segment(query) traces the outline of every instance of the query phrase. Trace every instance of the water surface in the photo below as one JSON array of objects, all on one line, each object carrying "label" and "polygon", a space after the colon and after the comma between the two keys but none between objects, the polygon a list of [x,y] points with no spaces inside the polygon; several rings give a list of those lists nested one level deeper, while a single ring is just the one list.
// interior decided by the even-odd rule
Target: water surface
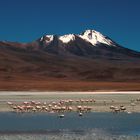
[{"label": "water surface", "polygon": [[97,113],[93,112],[91,113],[87,113],[85,114],[81,117],[79,117],[77,113],[65,113],[65,117],[64,118],[60,118],[59,119],[58,114],[40,113],[39,114],[27,113],[22,114],[16,113],[0,113],[0,132],[3,133],[7,133],[5,132],[12,133],[18,132],[23,133],[21,132],[28,133],[32,132],[30,133],[36,132],[34,133],[41,132],[39,133],[52,132],[59,132],[63,131],[68,132],[83,133],[89,131],[100,131],[100,132],[112,135],[140,135],[140,113],[134,113],[130,114],[124,113],[117,114],[109,113]]}]

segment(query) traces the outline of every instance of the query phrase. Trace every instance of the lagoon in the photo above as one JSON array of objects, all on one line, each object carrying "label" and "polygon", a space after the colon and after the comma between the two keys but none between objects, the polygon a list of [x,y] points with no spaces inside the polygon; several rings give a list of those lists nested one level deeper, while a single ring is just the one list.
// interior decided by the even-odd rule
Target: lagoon
[{"label": "lagoon", "polygon": [[140,135],[140,113],[134,113],[130,114],[124,113],[117,114],[105,112],[106,113],[100,112],[96,112],[86,113],[81,117],[80,118],[76,112],[69,113],[65,113],[65,117],[64,118],[60,118],[59,119],[58,114],[54,113],[53,114],[45,113],[33,114],[35,113],[27,113],[21,114],[10,112],[2,113],[1,111],[0,116],[0,132],[3,133],[50,133],[70,132],[77,133],[84,133],[88,131],[91,132],[89,131],[95,132],[93,131],[104,133],[102,134],[117,135]]}]

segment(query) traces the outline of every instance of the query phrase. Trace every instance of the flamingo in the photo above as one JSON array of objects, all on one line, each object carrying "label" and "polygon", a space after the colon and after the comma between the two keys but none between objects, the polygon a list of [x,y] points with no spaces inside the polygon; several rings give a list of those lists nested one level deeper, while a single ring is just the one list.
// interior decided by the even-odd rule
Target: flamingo
[{"label": "flamingo", "polygon": [[110,106],[110,108],[112,111],[115,110],[115,106]]},{"label": "flamingo", "polygon": [[88,112],[89,112],[93,109],[91,107],[87,107],[86,110]]},{"label": "flamingo", "polygon": [[17,112],[17,108],[18,109],[16,105],[12,106],[12,109],[16,112]]},{"label": "flamingo", "polygon": [[70,99],[69,98],[68,103],[72,105],[73,101],[74,100]]},{"label": "flamingo", "polygon": [[83,106],[77,106],[77,111],[81,111],[82,107]]},{"label": "flamingo", "polygon": [[126,106],[125,108],[122,104],[120,107],[120,110],[124,112],[125,110],[126,112]]},{"label": "flamingo", "polygon": [[106,105],[106,101],[104,99],[103,104]]},{"label": "flamingo", "polygon": [[79,116],[83,116],[83,112],[82,114],[80,111]]},{"label": "flamingo", "polygon": [[46,111],[50,110],[46,107],[45,110]]},{"label": "flamingo", "polygon": [[140,98],[137,98],[136,101],[139,102],[140,100]]},{"label": "flamingo", "polygon": [[78,103],[81,101],[77,100],[74,102]]},{"label": "flamingo", "polygon": [[31,101],[31,105],[35,105],[36,102],[35,101]]},{"label": "flamingo", "polygon": [[65,115],[64,114],[60,114],[59,116],[60,118],[64,118]]},{"label": "flamingo", "polygon": [[135,109],[133,108],[137,105],[135,103],[131,103],[132,109],[133,110]]},{"label": "flamingo", "polygon": [[97,101],[94,99],[91,100],[95,103]]},{"label": "flamingo", "polygon": [[42,109],[41,106],[36,106],[37,111],[40,111]]},{"label": "flamingo", "polygon": [[31,111],[32,109],[33,111],[33,106],[29,105],[27,106],[26,107],[27,112]]},{"label": "flamingo", "polygon": [[41,111],[45,111],[46,110],[46,106],[44,104],[41,108]]},{"label": "flamingo", "polygon": [[84,101],[83,98],[82,100],[81,98],[80,101],[83,105]]},{"label": "flamingo", "polygon": [[66,109],[66,107],[64,106],[63,107],[62,105],[61,110],[63,113]]},{"label": "flamingo", "polygon": [[32,111],[35,112],[38,110],[35,108],[33,108]]},{"label": "flamingo", "polygon": [[8,102],[6,103],[10,106],[14,104],[12,102]]},{"label": "flamingo", "polygon": [[67,109],[67,110],[71,112],[73,109],[70,105]]},{"label": "flamingo", "polygon": [[30,103],[26,101],[22,103],[25,105],[28,105]]},{"label": "flamingo", "polygon": [[88,99],[90,100],[88,101],[92,103],[94,101],[92,99]]},{"label": "flamingo", "polygon": [[120,109],[117,107],[115,107],[114,112],[116,113],[120,112]]}]

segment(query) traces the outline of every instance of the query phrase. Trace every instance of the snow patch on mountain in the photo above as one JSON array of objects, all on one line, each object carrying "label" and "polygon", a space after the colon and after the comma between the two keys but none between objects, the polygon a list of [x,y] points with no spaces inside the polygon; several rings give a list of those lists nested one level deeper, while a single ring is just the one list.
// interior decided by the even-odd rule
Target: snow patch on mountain
[{"label": "snow patch on mountain", "polygon": [[60,39],[63,43],[67,43],[71,41],[75,40],[75,35],[71,34],[67,34],[69,35],[64,35],[59,37],[59,41]]},{"label": "snow patch on mountain", "polygon": [[93,45],[95,46],[95,45],[99,43],[103,43],[109,45],[114,45],[114,44],[111,40],[106,38],[107,37],[101,34],[101,33],[94,30],[87,30],[82,34],[78,36],[83,39],[88,42],[89,42]]},{"label": "snow patch on mountain", "polygon": [[47,44],[53,41],[54,37],[53,35],[47,35],[42,37],[41,37],[40,41],[45,41],[46,43]]}]

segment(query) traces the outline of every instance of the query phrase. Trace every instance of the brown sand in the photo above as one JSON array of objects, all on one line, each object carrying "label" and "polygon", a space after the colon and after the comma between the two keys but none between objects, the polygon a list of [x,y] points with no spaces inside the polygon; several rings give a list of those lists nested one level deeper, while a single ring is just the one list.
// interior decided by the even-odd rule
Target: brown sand
[{"label": "brown sand", "polygon": [[140,82],[101,82],[83,81],[78,81],[56,80],[44,80],[46,81],[40,80],[35,80],[31,79],[33,80],[27,80],[9,81],[0,81],[0,90],[3,91],[28,91],[32,90],[43,91],[140,91]]}]

